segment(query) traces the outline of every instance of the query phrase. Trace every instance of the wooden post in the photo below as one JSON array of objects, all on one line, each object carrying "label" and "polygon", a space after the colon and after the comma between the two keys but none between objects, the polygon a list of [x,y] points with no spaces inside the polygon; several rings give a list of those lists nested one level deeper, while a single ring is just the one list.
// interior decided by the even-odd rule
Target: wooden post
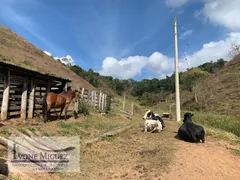
[{"label": "wooden post", "polygon": [[34,102],[35,96],[35,86],[34,81],[35,80],[31,79],[31,90],[29,98],[29,102],[28,113],[28,118],[31,119],[33,118],[34,112],[34,104],[35,100]]},{"label": "wooden post", "polygon": [[91,91],[91,95],[90,100],[91,103],[90,103],[93,108],[93,93],[94,95],[93,91]]},{"label": "wooden post", "polygon": [[81,94],[81,98],[84,99],[84,88],[82,88]]},{"label": "wooden post", "polygon": [[95,110],[96,106],[96,91],[93,91],[93,107]]},{"label": "wooden post", "polygon": [[134,111],[134,107],[132,102],[131,107],[131,113],[133,116]]},{"label": "wooden post", "polygon": [[7,119],[8,109],[9,98],[10,86],[10,71],[8,71],[4,73],[4,86],[3,97],[2,101],[1,114],[1,120],[5,120]]},{"label": "wooden post", "polygon": [[28,82],[25,80],[23,84],[23,90],[21,100],[21,119],[25,120],[26,119],[26,115],[27,111],[26,113],[27,107],[27,88]]},{"label": "wooden post", "polygon": [[65,83],[64,89],[66,92],[68,87],[67,83]]},{"label": "wooden post", "polygon": [[74,102],[75,112],[78,113],[78,110],[79,100],[78,98],[77,102]]},{"label": "wooden post", "polygon": [[90,106],[91,104],[91,92],[92,91],[88,90],[88,102]]},{"label": "wooden post", "polygon": [[47,86],[46,93],[50,92],[51,90],[50,80],[47,81]]},{"label": "wooden post", "polygon": [[125,110],[125,95],[124,93],[123,105],[123,110]]},{"label": "wooden post", "polygon": [[101,110],[101,104],[102,94],[100,89],[99,97],[98,101],[99,99],[99,110]]},{"label": "wooden post", "polygon": [[94,91],[91,91],[91,105],[94,109]]},{"label": "wooden post", "polygon": [[107,101],[107,95],[105,95],[105,96],[104,108],[106,109]]},{"label": "wooden post", "polygon": [[102,94],[102,105],[101,109],[103,112],[104,108],[104,98],[105,94]]}]

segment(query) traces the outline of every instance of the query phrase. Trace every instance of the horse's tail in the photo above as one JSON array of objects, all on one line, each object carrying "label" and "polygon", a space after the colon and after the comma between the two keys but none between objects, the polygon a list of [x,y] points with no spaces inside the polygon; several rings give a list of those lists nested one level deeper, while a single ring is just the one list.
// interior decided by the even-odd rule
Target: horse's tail
[{"label": "horse's tail", "polygon": [[42,101],[42,115],[45,123],[47,120],[47,94],[45,94]]}]

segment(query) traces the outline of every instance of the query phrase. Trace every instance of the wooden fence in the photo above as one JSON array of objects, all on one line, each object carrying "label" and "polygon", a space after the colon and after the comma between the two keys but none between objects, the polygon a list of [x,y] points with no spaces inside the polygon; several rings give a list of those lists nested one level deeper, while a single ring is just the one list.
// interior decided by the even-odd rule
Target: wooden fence
[{"label": "wooden fence", "polygon": [[92,108],[97,109],[101,111],[105,111],[106,109],[107,103],[111,103],[109,101],[110,99],[106,97],[108,96],[100,91],[102,90],[94,91],[95,90],[91,91],[84,88],[79,88],[80,93],[81,91],[81,97],[80,95],[81,99],[82,99],[89,104]]}]

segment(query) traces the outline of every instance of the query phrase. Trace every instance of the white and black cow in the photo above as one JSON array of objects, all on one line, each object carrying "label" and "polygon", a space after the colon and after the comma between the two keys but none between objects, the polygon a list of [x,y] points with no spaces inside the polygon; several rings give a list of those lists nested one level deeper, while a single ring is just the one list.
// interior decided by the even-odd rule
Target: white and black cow
[{"label": "white and black cow", "polygon": [[193,142],[197,143],[200,142],[201,139],[202,143],[206,142],[205,141],[205,131],[203,127],[199,125],[194,124],[192,121],[192,117],[194,114],[189,113],[185,113],[184,116],[183,125],[179,128],[178,133],[179,138],[185,141],[189,142]]},{"label": "white and black cow", "polygon": [[153,132],[157,130],[158,132],[162,131],[165,127],[165,125],[162,118],[157,114],[155,114],[150,110],[148,110],[143,117],[144,121],[145,120],[144,124],[145,128],[145,132],[149,132],[147,131]]}]

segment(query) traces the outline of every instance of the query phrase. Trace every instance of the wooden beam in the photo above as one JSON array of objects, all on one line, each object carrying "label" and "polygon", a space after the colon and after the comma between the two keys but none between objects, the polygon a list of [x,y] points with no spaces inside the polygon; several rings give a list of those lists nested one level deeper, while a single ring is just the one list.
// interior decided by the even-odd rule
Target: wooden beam
[{"label": "wooden beam", "polygon": [[117,110],[129,115],[133,115],[130,113],[117,108],[114,108]]},{"label": "wooden beam", "polygon": [[21,119],[25,120],[26,118],[27,103],[27,88],[28,82],[26,81],[24,81],[23,86],[22,96],[21,101]]},{"label": "wooden beam", "polygon": [[28,118],[31,119],[33,118],[34,112],[34,100],[35,96],[34,98],[35,94],[35,86],[34,81],[35,80],[31,79],[31,89],[29,99],[28,115]]},{"label": "wooden beam", "polygon": [[9,70],[5,73],[4,74],[4,89],[2,102],[1,113],[1,120],[5,120],[7,119],[8,107],[9,100],[10,84],[10,72]]}]

